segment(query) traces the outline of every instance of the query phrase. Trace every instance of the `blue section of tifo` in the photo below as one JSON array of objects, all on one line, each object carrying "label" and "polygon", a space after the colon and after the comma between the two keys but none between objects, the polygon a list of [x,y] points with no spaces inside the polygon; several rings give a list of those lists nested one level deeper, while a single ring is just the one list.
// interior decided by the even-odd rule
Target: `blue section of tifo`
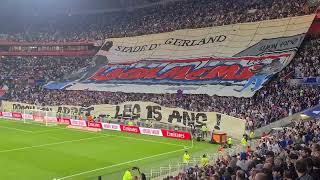
[{"label": "blue section of tifo", "polygon": [[303,113],[304,114],[313,118],[319,118],[320,116],[320,105],[319,105],[317,106],[316,106],[308,110]]},{"label": "blue section of tifo", "polygon": [[72,85],[74,83],[72,82],[51,82],[44,86],[45,89],[56,90],[58,89],[59,90],[67,88],[67,87]]}]

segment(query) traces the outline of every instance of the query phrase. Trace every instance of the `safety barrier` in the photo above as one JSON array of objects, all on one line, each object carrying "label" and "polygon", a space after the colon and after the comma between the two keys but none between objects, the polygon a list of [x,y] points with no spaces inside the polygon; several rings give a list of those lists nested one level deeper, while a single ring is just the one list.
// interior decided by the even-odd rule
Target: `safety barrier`
[{"label": "safety barrier", "polygon": [[226,155],[234,155],[241,152],[242,148],[243,147],[237,145],[231,148],[227,148],[224,152],[219,152],[213,153],[212,151],[210,152],[203,152],[195,154],[193,158],[191,158],[190,162],[187,166],[184,162],[179,162],[175,164],[168,164],[168,166],[158,167],[160,168],[151,169],[150,172],[146,173],[146,176],[148,180],[154,179],[157,180],[161,180],[166,177],[169,176],[175,176],[179,174],[179,172],[183,170],[188,167],[193,167],[197,165],[199,166],[201,161],[201,156],[202,154],[206,154],[209,159],[210,164],[213,164],[217,159],[222,157]]}]

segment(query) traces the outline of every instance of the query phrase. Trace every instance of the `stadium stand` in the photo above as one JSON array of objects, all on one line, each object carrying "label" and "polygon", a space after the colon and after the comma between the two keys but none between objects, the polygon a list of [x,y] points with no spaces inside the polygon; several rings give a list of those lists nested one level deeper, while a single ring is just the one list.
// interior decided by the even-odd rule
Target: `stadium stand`
[{"label": "stadium stand", "polygon": [[[129,101],[150,101],[166,107],[177,107],[192,111],[210,111],[217,112],[246,120],[247,128],[251,130],[267,125],[282,118],[289,116],[320,104],[320,86],[295,83],[297,79],[320,77],[320,37],[307,37],[290,64],[275,76],[260,90],[251,98],[212,96],[201,94],[153,94],[135,93],[64,90],[50,90],[42,88],[46,83],[58,80],[69,74],[89,65],[91,57],[0,57],[0,99],[44,106],[71,105],[88,107],[94,104],[117,104]],[[316,7],[308,7],[308,0],[295,0],[291,1],[279,0],[258,0],[248,1],[242,0],[218,1],[204,0],[190,1],[184,0],[159,3],[153,0],[146,1],[152,3],[146,7],[140,7],[139,0],[132,10],[120,8],[115,12],[87,14],[83,11],[75,15],[69,14],[61,16],[60,20],[37,22],[37,17],[28,19],[21,24],[12,23],[4,27],[0,27],[1,35],[0,39],[19,42],[75,42],[100,40],[112,37],[124,37],[174,31],[179,29],[208,27],[247,22],[251,22],[312,14]],[[228,156],[218,160],[205,167],[199,166],[189,167],[175,176],[164,178],[168,180],[219,179],[229,180],[233,179],[240,180],[250,179],[254,180],[309,179],[317,180],[320,176],[320,120],[294,122],[293,127],[289,127],[259,139],[255,150]],[[1,21],[8,21],[2,17]]]},{"label": "stadium stand", "polygon": [[214,180],[225,179],[229,180],[234,179],[254,179],[259,180],[284,179],[315,180],[319,179],[320,173],[320,152],[319,119],[305,122],[303,121],[296,121],[292,127],[288,127],[264,137],[258,140],[256,151],[244,151],[238,154],[229,155],[219,159],[215,162],[210,162],[210,164],[206,166],[187,167],[185,171],[181,172],[175,176],[171,176],[164,179],[165,180],[176,180],[199,179],[212,179]]},{"label": "stadium stand", "polygon": [[[46,90],[31,83],[25,86],[29,79],[27,74],[38,73],[34,78],[35,81],[41,80],[45,82],[55,80],[62,77],[64,73],[71,72],[77,68],[84,67],[88,62],[88,58],[36,58],[25,58],[21,59],[9,58],[4,58],[1,62],[6,69],[2,76],[3,85],[10,87],[7,93],[3,98],[9,100],[26,103],[46,105],[61,105],[65,104],[83,106],[89,106],[93,104],[117,104],[128,101],[151,101],[167,107],[179,107],[193,111],[214,111],[219,112],[247,120],[248,126],[251,129],[265,125],[287,116],[301,111],[319,104],[320,100],[320,90],[319,86],[302,85],[291,85],[289,80],[298,77],[313,77],[318,75],[319,71],[319,50],[320,46],[317,39],[306,39],[297,55],[290,64],[252,98],[246,98],[226,97],[202,95],[189,95],[185,94],[178,99],[177,94],[147,94],[137,93],[133,94],[118,92],[76,91]],[[5,79],[4,74],[11,74]],[[57,72],[52,70],[54,69],[60,70]]]}]

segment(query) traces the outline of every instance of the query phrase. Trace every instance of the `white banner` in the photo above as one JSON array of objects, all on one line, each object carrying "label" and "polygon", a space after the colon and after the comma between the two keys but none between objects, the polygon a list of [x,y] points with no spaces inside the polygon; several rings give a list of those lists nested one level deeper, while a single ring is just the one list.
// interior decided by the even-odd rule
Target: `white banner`
[{"label": "white banner", "polygon": [[86,122],[86,121],[81,120],[77,120],[71,119],[70,122],[71,125],[76,126],[87,127]]},{"label": "white banner", "polygon": [[146,135],[159,136],[163,136],[162,131],[160,129],[156,129],[148,128],[139,127],[140,131],[140,133]]},{"label": "white banner", "polygon": [[132,37],[106,39],[105,43],[93,59],[94,63],[67,76],[60,82],[51,82],[44,87],[50,89],[82,90],[122,92],[133,93],[175,93],[180,92],[188,94],[201,94],[242,97],[252,97],[272,76],[280,71],[289,64],[303,40],[314,18],[314,15],[302,16],[256,22],[195,29],[187,29],[164,33]]},{"label": "white banner", "polygon": [[22,118],[24,119],[33,120],[33,115],[31,114],[22,114]]},{"label": "white banner", "polygon": [[102,124],[102,128],[104,129],[117,131],[121,131],[120,126],[119,124],[105,123],[100,123]]},{"label": "white banner", "polygon": [[[68,106],[69,105],[61,106],[48,106],[44,107],[33,105],[15,102],[2,101],[2,109],[13,112],[24,112],[25,108],[30,111],[39,109],[67,116],[77,114],[82,116],[88,113],[97,116],[101,114],[106,115],[110,115],[110,117],[118,119],[126,118],[141,119],[148,119],[167,124],[182,126],[195,126],[199,128],[206,124],[210,131],[223,132],[233,136],[240,137],[245,131],[245,120],[214,112],[195,112],[189,111],[179,108],[168,108],[155,103],[149,102],[133,101],[135,102],[126,102],[116,105],[111,105],[107,104],[88,106],[90,107]],[[111,124],[101,124],[106,129],[120,130],[118,126]],[[86,123],[73,120],[71,120],[71,125],[81,123],[85,126]]]}]

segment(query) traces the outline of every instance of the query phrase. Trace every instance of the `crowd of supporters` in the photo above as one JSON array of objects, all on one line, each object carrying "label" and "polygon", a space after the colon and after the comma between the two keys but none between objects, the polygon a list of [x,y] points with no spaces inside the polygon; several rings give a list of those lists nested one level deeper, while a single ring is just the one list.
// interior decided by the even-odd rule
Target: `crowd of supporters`
[{"label": "crowd of supporters", "polygon": [[[297,55],[287,67],[277,75],[251,98],[222,97],[218,96],[210,96],[203,94],[185,94],[181,97],[176,94],[154,94],[111,92],[83,91],[73,91],[49,90],[43,89],[41,85],[47,82],[61,78],[64,74],[68,74],[77,69],[88,65],[90,58],[5,58],[0,61],[2,68],[0,77],[2,86],[10,87],[5,97],[8,100],[41,105],[66,105],[89,106],[95,104],[116,104],[128,101],[151,101],[167,107],[178,107],[193,111],[213,111],[222,113],[248,120],[248,126],[255,127],[259,127],[279,119],[316,105],[320,103],[320,86],[315,86],[290,84],[290,78],[303,77],[319,76],[320,66],[319,67],[320,45],[317,39],[312,40],[306,40]],[[40,84],[36,82],[40,80]]]},{"label": "crowd of supporters", "polygon": [[35,100],[36,96],[32,93],[42,91],[42,86],[49,81],[56,80],[64,75],[72,72],[75,70],[86,66],[91,59],[87,57],[78,58],[50,57],[7,57],[0,59],[0,88],[7,90],[7,95],[10,100],[24,101],[24,100],[29,98]]},{"label": "crowd of supporters", "polygon": [[306,41],[305,45],[304,45],[295,58],[296,59],[291,65],[290,63],[290,68],[287,69],[292,71],[290,72],[287,71],[287,73],[293,73],[293,77],[299,78],[304,77],[319,77],[320,75],[320,60],[319,53],[320,43],[320,39],[310,41]]},{"label": "crowd of supporters", "polygon": [[267,180],[320,180],[320,120],[312,120],[310,121],[300,121],[294,122],[293,126],[285,128],[279,131],[263,137],[258,141],[256,149],[252,150],[248,148],[242,152],[238,154],[230,154],[224,157],[219,158],[216,162],[204,163],[203,165],[187,168],[176,176],[167,177],[166,180],[193,180],[197,179],[204,180],[208,179],[213,180]]},{"label": "crowd of supporters", "polygon": [[179,29],[215,26],[272,19],[290,17],[308,14],[314,12],[315,8],[309,7],[310,3],[306,0],[296,0],[292,1],[280,0],[226,0],[199,0],[195,1],[179,0],[162,4],[134,10],[123,10],[111,13],[88,15],[90,14],[80,15],[59,16],[52,18],[47,18],[41,21],[36,17],[23,19],[17,26],[12,22],[9,23],[3,22],[8,25],[0,28],[4,34],[8,33],[7,39],[15,41],[75,41],[103,39],[113,37],[117,37],[132,36],[155,33],[167,32]]},{"label": "crowd of supporters", "polygon": [[[178,107],[193,111],[214,111],[248,120],[247,125],[252,128],[262,126],[279,119],[316,105],[320,104],[320,87],[316,86],[292,84],[290,78],[320,77],[320,46],[319,39],[307,39],[290,65],[275,76],[260,90],[251,98],[245,98],[210,96],[203,94],[184,95],[170,94],[154,94],[111,92],[47,90],[42,86],[50,81],[55,81],[72,72],[88,65],[91,57],[76,58],[56,57],[1,57],[0,62],[0,89],[4,89],[7,93],[2,97],[7,100],[42,105],[66,105],[89,106],[95,104],[117,104],[127,101],[151,101],[167,107]],[[203,0],[191,1],[181,0],[169,2],[165,4],[130,11],[126,10],[104,14],[86,15],[72,15],[35,23],[32,18],[27,20],[21,25],[0,27],[1,39],[6,39],[14,41],[28,41],[55,42],[96,40],[114,37],[121,37],[173,31],[178,29],[206,27],[290,17],[308,14],[314,11],[314,8],[310,8],[307,0],[295,0],[291,1],[281,0],[215,0]],[[311,121],[307,122],[296,122],[292,128],[286,128],[279,132],[261,139],[256,150],[244,152],[234,156],[228,156],[204,166],[189,167],[175,177],[170,177],[166,179],[181,180],[206,179],[267,180],[271,179],[278,180],[287,179],[316,180],[320,179],[320,121]]]},{"label": "crowd of supporters", "polygon": [[[83,106],[89,106],[93,104],[116,104],[127,101],[151,101],[167,107],[179,107],[193,111],[214,111],[245,119],[247,120],[249,126],[261,126],[313,106],[319,103],[319,87],[292,85],[288,79],[296,77],[303,77],[318,76],[320,72],[319,63],[319,52],[320,46],[317,40],[307,40],[292,63],[276,76],[252,98],[242,98],[201,95],[185,95],[181,97],[176,94],[146,94],[138,93],[134,94],[115,92],[68,91],[50,90],[43,89],[42,85],[52,80],[56,80],[69,73],[88,64],[90,58],[63,58],[59,57],[53,58],[48,57],[28,58],[1,58],[0,64],[0,88],[8,90],[4,98],[9,100],[42,105],[59,105],[63,104]],[[84,15],[77,15],[34,23],[32,18],[25,21],[22,28],[13,25],[15,30],[10,29],[10,24],[0,28],[3,33],[9,34],[6,38],[16,41],[75,41],[101,39],[108,37],[118,37],[165,32],[180,29],[205,27],[288,17],[309,14],[315,10],[309,6],[310,2],[306,0],[287,1],[283,0],[252,0],[248,1],[242,0],[217,1],[206,0],[188,1],[182,0],[130,11],[122,11],[104,14]]]}]

